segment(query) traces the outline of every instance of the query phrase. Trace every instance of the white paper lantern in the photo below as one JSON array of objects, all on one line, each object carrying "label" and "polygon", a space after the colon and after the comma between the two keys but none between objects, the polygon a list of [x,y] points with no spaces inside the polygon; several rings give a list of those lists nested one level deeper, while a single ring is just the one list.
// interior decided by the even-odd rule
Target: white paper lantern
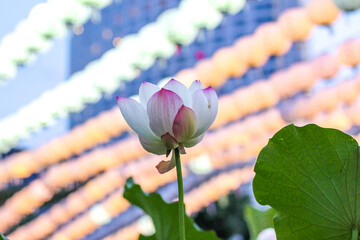
[{"label": "white paper lantern", "polygon": [[30,61],[31,57],[31,56],[30,52],[26,49],[23,43],[24,39],[18,39],[14,32],[10,34],[6,35],[2,40],[0,46],[0,55],[2,58],[6,58],[13,62],[14,63],[20,65],[24,64]]},{"label": "white paper lantern", "polygon": [[57,13],[57,9],[48,3],[40,3],[33,8],[30,13],[28,18],[29,26],[34,31],[43,36],[49,38],[57,37],[65,34],[66,30],[66,26],[60,19]]},{"label": "white paper lantern", "polygon": [[246,4],[246,0],[209,0],[212,6],[214,6],[217,10],[222,12],[231,14],[235,14],[242,10],[245,6]]},{"label": "white paper lantern", "polygon": [[159,57],[163,58],[167,58],[174,54],[176,50],[175,44],[169,41],[159,25],[156,23],[150,23],[142,28],[139,32],[139,46],[143,54],[152,56],[154,59]]},{"label": "white paper lantern", "polygon": [[146,54],[141,48],[141,42],[138,35],[133,34],[125,37],[122,40],[118,46],[117,49],[121,55],[122,58],[126,59],[129,63],[130,65],[134,66],[143,70],[145,70],[152,66],[155,60],[155,57],[151,55],[146,55]]},{"label": "white paper lantern", "polygon": [[14,33],[16,36],[17,40],[21,42],[21,43],[27,51],[32,52],[42,52],[49,48],[51,44],[50,43],[49,39],[47,39],[31,29],[29,22],[24,20],[19,23],[16,28]]},{"label": "white paper lantern", "polygon": [[220,24],[223,15],[212,6],[210,5],[209,0],[195,0],[197,1],[189,0],[183,0],[180,4],[179,9],[180,7],[180,11],[183,11],[185,16],[186,15],[189,19],[189,20],[196,28],[200,28],[213,29]]},{"label": "white paper lantern", "polygon": [[49,0],[48,2],[51,7],[59,10],[55,13],[57,13],[60,20],[65,23],[70,24],[82,24],[86,22],[90,17],[91,13],[91,8],[88,6],[80,3],[73,0]]},{"label": "white paper lantern", "polygon": [[16,64],[7,58],[3,56],[0,56],[0,84],[2,79],[6,79],[14,77],[16,74]]},{"label": "white paper lantern", "polygon": [[187,15],[180,11],[176,9],[170,9],[163,12],[159,17],[157,21],[162,30],[170,41],[177,44],[187,45],[194,41],[197,35],[198,31],[196,27],[191,23]]},{"label": "white paper lantern", "polygon": [[112,0],[75,0],[78,2],[82,4],[90,6],[94,8],[101,9],[111,4],[112,2]]}]

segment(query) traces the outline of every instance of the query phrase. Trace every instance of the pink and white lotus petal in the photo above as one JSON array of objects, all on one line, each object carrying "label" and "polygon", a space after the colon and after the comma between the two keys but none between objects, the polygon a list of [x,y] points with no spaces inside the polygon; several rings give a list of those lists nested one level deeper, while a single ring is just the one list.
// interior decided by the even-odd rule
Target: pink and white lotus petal
[{"label": "pink and white lotus petal", "polygon": [[140,103],[145,107],[145,109],[147,108],[147,104],[152,95],[159,91],[160,91],[160,89],[157,85],[147,82],[143,82],[140,87],[139,92]]},{"label": "pink and white lotus petal", "polygon": [[168,161],[161,161],[156,167],[159,173],[162,174],[167,172],[174,168],[176,166],[175,155],[173,151],[171,159]]},{"label": "pink and white lotus petal", "polygon": [[214,121],[215,120],[218,109],[218,101],[217,96],[215,91],[212,87],[208,87],[208,88],[200,90],[198,90],[194,93],[192,97],[193,99],[193,106],[192,108],[195,113],[197,120],[197,128],[194,137],[200,136],[203,133],[209,128]]},{"label": "pink and white lotus petal", "polygon": [[199,80],[195,80],[191,85],[189,89],[190,94],[192,95],[198,90],[199,90],[203,89],[203,85],[202,84]]},{"label": "pink and white lotus petal", "polygon": [[162,136],[164,134],[168,132],[172,135],[172,130],[173,122],[178,111],[184,103],[180,97],[175,93],[164,88],[154,94],[149,100],[147,106],[147,112],[149,117],[151,130],[158,136]]},{"label": "pink and white lotus petal", "polygon": [[167,149],[161,140],[153,141],[146,139],[139,135],[139,139],[141,144],[145,150],[151,153],[158,154],[156,155],[161,155],[166,153]]},{"label": "pink and white lotus petal", "polygon": [[185,106],[190,107],[192,107],[192,98],[190,93],[186,86],[184,85],[180,82],[174,79],[171,79],[163,88],[171,91],[176,93],[183,101]]},{"label": "pink and white lotus petal", "polygon": [[204,132],[202,135],[201,133],[201,135],[194,138],[192,138],[183,142],[183,146],[187,148],[188,148],[192,147],[196,145],[204,138],[205,134]]},{"label": "pink and white lotus petal", "polygon": [[189,139],[194,135],[196,128],[197,121],[196,118],[194,111],[190,108],[189,108],[184,105],[179,109],[179,110],[176,116],[175,117],[172,130],[175,137],[178,142],[181,143],[188,139]]},{"label": "pink and white lotus petal", "polygon": [[131,128],[139,135],[143,137],[152,141],[158,141],[161,139],[160,138],[156,136],[150,128],[149,122],[149,118],[145,109],[140,103],[133,99],[129,98],[127,98],[117,97],[117,101],[121,111],[122,115]]}]

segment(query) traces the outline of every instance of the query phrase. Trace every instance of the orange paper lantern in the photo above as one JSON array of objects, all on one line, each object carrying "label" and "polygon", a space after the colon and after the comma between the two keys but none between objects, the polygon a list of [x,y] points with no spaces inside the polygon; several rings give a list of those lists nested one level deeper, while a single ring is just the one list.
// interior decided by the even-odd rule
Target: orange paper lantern
[{"label": "orange paper lantern", "polygon": [[255,36],[247,36],[240,38],[234,45],[234,50],[239,58],[241,58],[240,62],[246,63],[248,66],[253,67],[259,67],[264,65],[268,59],[269,55],[266,50],[264,45],[262,44],[261,43],[259,39],[254,37]]},{"label": "orange paper lantern", "polygon": [[360,62],[360,41],[358,40],[351,40],[347,41],[341,45],[338,51],[337,58],[338,56],[338,61],[343,64],[350,66],[355,66],[359,64]]},{"label": "orange paper lantern", "polygon": [[293,85],[297,90],[306,90],[310,88],[315,83],[317,79],[315,73],[314,75],[313,69],[311,65],[307,63],[299,63],[289,68],[288,73],[288,79],[289,83]]},{"label": "orange paper lantern", "polygon": [[222,48],[216,52],[212,58],[215,64],[215,68],[219,71],[220,71],[222,75],[230,77],[239,77],[243,75],[247,69],[246,64],[247,63],[242,62],[243,58],[239,57],[234,47],[224,47],[226,48]]},{"label": "orange paper lantern", "polygon": [[319,78],[331,78],[335,76],[339,70],[340,65],[335,57],[331,55],[323,55],[313,60],[311,63],[314,74]]},{"label": "orange paper lantern", "polygon": [[285,35],[287,37],[293,41],[306,40],[310,34],[311,31],[314,24],[311,21],[308,15],[307,14],[305,9],[301,8],[291,8],[293,9],[286,10],[280,17],[278,21],[280,25],[281,29]]},{"label": "orange paper lantern", "polygon": [[284,97],[288,97],[292,95],[298,91],[298,89],[293,84],[288,81],[289,77],[289,75],[288,71],[280,70],[282,71],[279,71],[270,76],[270,79],[267,81],[270,81],[272,85],[276,93],[277,91],[278,96],[282,98]]},{"label": "orange paper lantern", "polygon": [[189,69],[184,69],[180,71],[176,74],[175,79],[179,81],[184,84],[184,85],[188,87],[191,86],[192,82],[198,79],[198,76],[196,70],[193,68],[187,68]]},{"label": "orange paper lantern", "polygon": [[333,0],[312,0],[307,4],[306,9],[307,13],[309,17],[314,24],[323,25],[329,25],[334,22],[337,18],[340,12],[339,10],[334,3]]},{"label": "orange paper lantern", "polygon": [[213,86],[215,87],[220,86],[226,81],[226,77],[223,72],[219,71],[215,68],[215,64],[213,60],[211,59],[206,59],[196,64],[195,69],[197,73],[197,76],[204,86]]},{"label": "orange paper lantern", "polygon": [[259,41],[261,45],[262,45],[269,55],[282,55],[288,51],[290,49],[291,45],[291,41],[286,37],[281,29],[279,24],[275,22],[269,22],[271,23],[266,23],[260,26],[256,31],[254,35]]}]

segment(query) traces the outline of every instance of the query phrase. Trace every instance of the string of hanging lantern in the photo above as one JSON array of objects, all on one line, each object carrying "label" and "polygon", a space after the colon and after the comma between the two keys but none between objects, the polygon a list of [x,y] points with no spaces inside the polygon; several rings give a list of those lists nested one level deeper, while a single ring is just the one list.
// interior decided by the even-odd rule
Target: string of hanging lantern
[{"label": "string of hanging lantern", "polygon": [[[39,179],[35,180],[8,199],[0,209],[0,217],[7,217],[10,213],[11,217],[6,218],[0,227],[0,231],[4,232],[10,227],[15,224],[24,216],[31,213],[45,202],[51,199],[52,195],[64,187],[76,181],[84,181],[90,177],[126,162],[148,155],[145,151],[140,151],[140,146],[137,139],[134,139],[126,140],[107,148],[96,150],[71,161],[59,164],[52,167]],[[212,153],[230,144],[230,140],[239,142],[239,144],[244,144],[247,140],[246,135],[249,139],[256,134],[260,134],[267,129],[277,129],[284,124],[281,120],[280,115],[276,112],[270,111],[259,116],[250,117],[249,119],[236,124],[230,125],[216,133],[217,131],[205,137],[203,141],[195,148],[189,150],[182,160],[185,163],[189,162],[191,158],[197,157],[204,152]],[[151,156],[147,161],[153,160],[158,162],[162,160],[157,156]],[[233,134],[242,128],[242,138],[236,137],[238,134]],[[257,123],[264,128],[251,128],[253,123]],[[229,141],[218,142],[219,137],[225,138],[229,138]],[[40,189],[38,193],[34,194],[34,189]],[[120,154],[126,150],[126,155]],[[246,127],[239,127],[244,124]],[[27,206],[22,208],[21,206]]]},{"label": "string of hanging lantern", "polygon": [[64,36],[73,25],[82,25],[88,20],[95,11],[99,11],[107,6],[111,4],[112,0],[96,0],[92,1],[74,0],[48,0],[47,2],[36,4],[31,10],[27,18],[19,23],[12,32],[4,36],[0,43],[0,83],[14,77],[17,71],[17,67],[25,65],[33,61],[39,54],[44,52],[51,48],[52,41],[57,38]]},{"label": "string of hanging lantern", "polygon": [[[244,144],[249,141],[252,137],[260,135],[266,132],[270,129],[275,132],[278,129],[285,125],[278,113],[270,111],[266,114],[264,113],[247,119],[239,124],[234,124],[227,127],[223,130],[217,131],[211,134],[210,137],[206,137],[203,144],[200,144],[200,148],[196,148],[196,153],[200,154],[204,152],[221,151],[220,149],[230,145],[234,144],[234,140],[238,144]],[[349,116],[350,120],[347,121],[353,121],[353,124],[345,124],[342,126],[351,126],[358,123],[359,118],[357,115],[359,104],[355,104],[354,107],[350,107],[345,115],[334,114],[330,115],[332,120],[331,119],[330,123],[342,122],[341,123],[347,122],[342,118],[342,121],[336,121],[334,116]],[[190,153],[184,158],[184,162],[189,161],[189,157],[193,157],[192,152],[188,152]],[[58,184],[64,184],[64,182],[55,181],[55,185],[54,186],[58,188],[63,186]],[[323,117],[319,120],[315,119],[314,121],[324,125]],[[18,199],[29,199],[24,197],[26,196],[19,194]],[[63,169],[65,170],[60,172],[59,176],[63,176],[63,173],[70,170]],[[155,161],[156,163],[161,159],[154,157]],[[217,139],[222,139],[221,144],[218,143]],[[7,206],[15,206],[14,204],[8,203]],[[70,181],[75,181],[77,180],[70,177]],[[242,132],[241,136],[240,138],[238,132]],[[18,200],[13,200],[19,204]],[[37,204],[42,204],[40,200]],[[147,163],[150,159],[146,159]],[[12,216],[16,216],[16,214],[12,214]],[[251,131],[247,134],[246,131]],[[334,126],[330,124],[329,127]],[[250,137],[248,134],[251,132]],[[66,178],[69,178],[67,174]],[[8,213],[10,211],[4,211]],[[31,189],[32,186],[28,187]],[[341,125],[336,127],[341,127]]]},{"label": "string of hanging lantern", "polygon": [[[2,133],[0,140],[2,148],[0,151],[6,152],[21,139],[38,130],[54,122],[57,118],[65,116],[72,112],[82,111],[86,103],[95,103],[102,97],[102,92],[111,93],[117,89],[123,82],[133,80],[138,74],[138,69],[148,69],[158,57],[167,58],[174,53],[176,44],[188,44],[193,41],[200,26],[212,27],[208,25],[204,26],[203,19],[212,19],[207,15],[202,18],[196,17],[196,23],[192,18],[181,17],[183,13],[199,8],[197,1],[190,1],[176,9],[170,9],[161,14],[155,23],[147,25],[140,30],[139,34],[126,36],[116,48],[105,53],[102,58],[87,65],[84,70],[72,75],[68,81],[51,90],[47,91],[39,98],[0,121],[0,129]],[[282,29],[280,23],[266,23],[257,30],[253,36],[246,37],[233,48],[222,51],[212,59],[200,62],[196,67],[197,78],[211,82],[215,87],[223,84],[226,79],[224,74],[230,74],[230,76],[241,76],[248,66],[262,66],[271,54],[284,54],[289,48],[291,41],[288,37],[295,39],[304,38],[304,34],[308,33],[313,25],[309,23],[308,15],[297,8],[291,13],[286,13],[285,18],[295,25],[295,21],[304,22],[301,26],[305,28],[290,28]],[[218,68],[208,68],[215,62],[220,62],[227,59],[233,59],[232,64],[228,67],[224,64],[218,65]],[[176,24],[180,22],[183,27],[167,26],[171,23]],[[240,59],[231,52],[231,50],[235,50]],[[241,57],[244,57],[246,61],[241,62]],[[67,99],[62,98],[66,92]],[[39,111],[39,114],[28,114]],[[240,63],[236,68],[235,62]],[[25,116],[28,120],[22,121]],[[189,29],[195,29],[191,33]],[[242,62],[243,68],[239,67]],[[192,9],[190,3],[194,4]],[[297,32],[292,34],[289,32]]]},{"label": "string of hanging lantern", "polygon": [[[212,138],[206,138],[203,145],[208,146],[206,149],[202,149],[202,152],[209,152],[210,150],[221,151],[221,148],[226,148],[226,146],[233,146],[235,140],[236,144],[249,142],[249,139],[262,135],[270,130],[274,132],[285,124],[278,113],[269,111],[267,114],[262,114],[260,118],[256,116],[251,117],[239,124],[231,125],[225,128],[228,133],[224,135],[224,129],[211,134]],[[360,100],[358,99],[357,103],[347,109],[345,114],[339,114],[339,111],[334,114],[330,114],[326,122],[323,117],[313,119],[316,123],[329,125],[328,127],[334,126],[334,123],[342,122],[341,123],[352,121],[354,122],[351,124],[338,125],[341,129],[346,130],[346,128],[340,126],[347,126],[347,129],[354,124],[358,124],[359,118],[357,113],[358,113],[359,104]],[[98,186],[93,192],[98,192],[99,187],[103,186],[106,182],[102,181],[98,181]],[[218,144],[215,139],[227,139],[227,141],[221,141],[225,144]],[[16,197],[26,199],[30,199],[25,195],[19,195]],[[334,116],[341,116],[342,121],[338,121]],[[233,134],[234,132],[238,133],[239,131],[244,133],[239,138],[239,134]],[[245,130],[252,132],[251,136],[247,135]],[[128,169],[124,172],[135,173],[138,171],[129,171]],[[344,121],[344,117],[349,117],[348,121]],[[68,206],[74,205],[77,206],[80,204],[69,204]],[[258,145],[258,150],[261,150],[261,145]],[[161,159],[155,158],[155,162],[157,162]],[[138,170],[141,168],[136,167],[132,169]],[[254,125],[258,126],[258,128],[250,127]],[[11,203],[7,205],[14,206],[16,205]],[[189,156],[193,158],[191,151]],[[265,129],[266,123],[269,128]],[[50,194],[41,194],[41,196],[48,195]],[[19,204],[18,199],[14,201]],[[254,145],[250,140],[250,145]],[[188,157],[184,159],[188,162]],[[113,182],[114,178],[109,178]],[[28,194],[33,194],[30,190]],[[144,159],[148,162],[149,162],[149,159]],[[20,208],[18,204],[16,208]],[[33,211],[34,208],[29,208]],[[74,214],[79,213],[75,211]],[[260,127],[264,125],[264,128]],[[246,155],[244,156],[248,157],[250,156]],[[226,159],[225,157],[220,159]],[[10,211],[4,211],[8,213]],[[199,152],[198,148],[197,152]],[[33,187],[29,189],[35,188]],[[92,201],[98,200],[96,199]],[[13,218],[14,214],[12,214]]]},{"label": "string of hanging lantern", "polygon": [[[220,111],[213,127],[224,124],[230,121],[267,107],[273,106],[279,102],[283,98],[289,97],[302,90],[310,89],[315,82],[321,79],[334,77],[342,64],[347,64],[350,62],[342,61],[343,57],[337,57],[330,55],[323,55],[308,63],[296,63],[287,70],[281,70],[275,73],[267,81],[260,81],[247,87],[238,89],[231,94],[221,97],[219,101]],[[0,163],[0,168],[4,173],[0,178],[0,182],[5,183],[15,178],[22,178],[27,177],[45,167],[79,153],[88,148],[97,144],[105,142],[112,137],[120,135],[124,131],[130,130],[117,108],[112,110],[105,112],[94,118],[89,120],[84,124],[76,127],[69,133],[62,137],[53,140],[37,149],[12,155]],[[179,71],[176,78],[186,83],[193,78],[183,73],[188,70]],[[246,107],[242,106],[241,111],[233,109],[238,107],[237,102],[241,103],[246,100],[248,103]],[[337,56],[343,56],[343,46],[348,46],[345,42],[339,49]],[[297,107],[295,106],[291,115],[295,117]],[[346,52],[352,52],[353,48],[346,48]],[[263,98],[257,98],[255,93],[261,94]],[[360,61],[358,58],[352,61],[353,64]],[[351,43],[349,46],[358,46]],[[213,85],[212,81],[207,83]]]}]

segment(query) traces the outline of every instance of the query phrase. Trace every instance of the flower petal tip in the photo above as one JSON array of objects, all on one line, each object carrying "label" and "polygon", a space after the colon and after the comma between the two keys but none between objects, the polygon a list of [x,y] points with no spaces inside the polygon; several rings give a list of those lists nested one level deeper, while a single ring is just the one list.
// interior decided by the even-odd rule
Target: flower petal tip
[{"label": "flower petal tip", "polygon": [[162,94],[175,93],[172,91],[168,90],[164,88],[161,88],[161,90],[154,94],[158,94],[158,95]]},{"label": "flower petal tip", "polygon": [[210,86],[202,90],[206,91],[210,91],[211,89],[211,91],[215,89],[214,88]]}]

